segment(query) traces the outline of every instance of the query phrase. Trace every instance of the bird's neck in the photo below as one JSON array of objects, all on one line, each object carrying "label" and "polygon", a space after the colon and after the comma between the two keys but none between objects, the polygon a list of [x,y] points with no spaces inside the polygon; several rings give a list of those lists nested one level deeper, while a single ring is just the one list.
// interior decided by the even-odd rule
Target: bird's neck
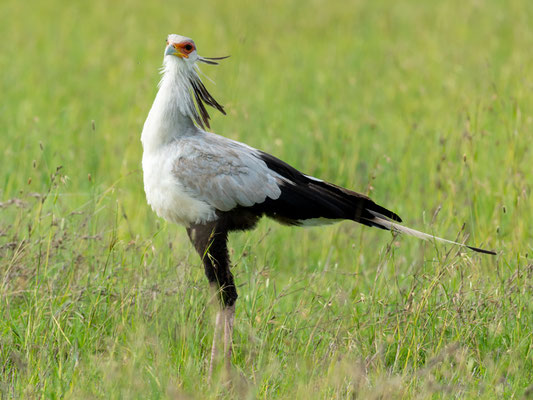
[{"label": "bird's neck", "polygon": [[144,150],[147,151],[154,150],[180,137],[198,134],[200,130],[193,122],[192,117],[195,106],[190,91],[185,72],[165,66],[162,79],[160,83],[158,92],[148,116],[145,122],[141,138]]}]

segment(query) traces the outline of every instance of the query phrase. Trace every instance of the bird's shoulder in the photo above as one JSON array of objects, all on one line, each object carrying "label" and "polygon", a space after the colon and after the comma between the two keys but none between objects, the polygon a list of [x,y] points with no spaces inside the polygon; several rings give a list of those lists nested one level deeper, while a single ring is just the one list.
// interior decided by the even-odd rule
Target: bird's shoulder
[{"label": "bird's shoulder", "polygon": [[197,171],[213,169],[211,170],[218,170],[220,174],[229,169],[233,173],[239,173],[238,169],[255,168],[259,166],[266,168],[266,165],[259,156],[260,152],[256,149],[243,143],[218,135],[207,132],[202,133],[204,134],[181,138],[176,142],[177,151],[175,152],[174,163],[177,170],[193,168]]},{"label": "bird's shoulder", "polygon": [[178,153],[174,160],[172,168],[172,174],[174,178],[186,192],[199,199],[222,211],[230,210],[238,205],[248,207],[258,203],[262,203],[268,197],[272,199],[279,198],[280,192],[278,174],[270,170],[266,164],[256,154],[257,150],[238,142],[220,136],[206,135],[202,137],[185,138],[180,140]]}]

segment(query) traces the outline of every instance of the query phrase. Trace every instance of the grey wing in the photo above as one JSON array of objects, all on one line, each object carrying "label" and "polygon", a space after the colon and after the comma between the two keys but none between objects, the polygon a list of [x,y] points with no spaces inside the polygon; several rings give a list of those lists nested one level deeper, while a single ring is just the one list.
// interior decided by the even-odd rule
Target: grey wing
[{"label": "grey wing", "polygon": [[221,211],[228,211],[239,205],[247,207],[264,202],[266,198],[277,199],[281,195],[280,185],[282,178],[275,172],[269,169],[265,162],[256,156],[256,150],[245,145],[222,138],[213,138],[199,142],[189,142],[181,150],[173,165],[173,174],[181,184],[184,190],[194,197],[205,202]]}]

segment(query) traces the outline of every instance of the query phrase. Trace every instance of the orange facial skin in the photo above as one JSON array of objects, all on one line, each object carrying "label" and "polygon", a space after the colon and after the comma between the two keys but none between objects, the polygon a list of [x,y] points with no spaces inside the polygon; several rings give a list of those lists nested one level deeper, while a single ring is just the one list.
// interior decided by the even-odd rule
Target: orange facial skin
[{"label": "orange facial skin", "polygon": [[[172,47],[177,51],[173,54],[175,55],[184,58],[188,58],[190,53],[191,53],[196,50],[194,43],[190,42],[186,41],[188,42],[172,43]],[[169,44],[168,40],[166,44]]]}]

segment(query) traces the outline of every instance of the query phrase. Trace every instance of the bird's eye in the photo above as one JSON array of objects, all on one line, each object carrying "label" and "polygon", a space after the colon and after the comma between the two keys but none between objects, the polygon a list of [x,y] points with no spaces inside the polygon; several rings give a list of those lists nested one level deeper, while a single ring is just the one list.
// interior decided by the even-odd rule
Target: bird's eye
[{"label": "bird's eye", "polygon": [[189,52],[193,50],[193,46],[190,44],[186,44],[184,47],[185,50]]}]

